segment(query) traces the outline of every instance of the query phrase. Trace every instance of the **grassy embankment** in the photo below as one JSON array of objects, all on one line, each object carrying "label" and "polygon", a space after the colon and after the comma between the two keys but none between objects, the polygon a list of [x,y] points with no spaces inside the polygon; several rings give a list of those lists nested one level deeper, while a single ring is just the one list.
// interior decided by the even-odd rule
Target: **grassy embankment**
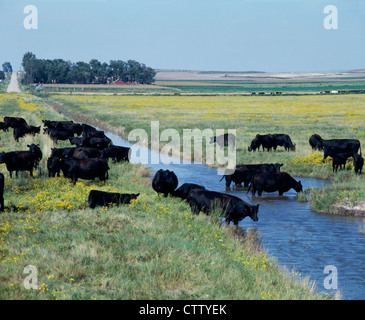
[{"label": "grassy embankment", "polygon": [[[74,96],[58,95],[51,98],[61,103],[81,118],[98,119],[93,121],[99,125],[108,124],[108,129],[117,131],[127,137],[130,130],[138,127],[150,132],[151,120],[159,120],[160,130],[171,128],[176,129],[182,135],[183,129],[237,129],[237,163],[284,163],[282,170],[294,176],[313,177],[323,179],[329,179],[333,182],[321,190],[317,190],[311,194],[312,207],[319,212],[327,212],[331,205],[340,201],[365,201],[365,184],[362,177],[356,177],[349,162],[347,170],[339,172],[337,175],[332,173],[331,161],[329,157],[325,164],[321,164],[322,153],[312,151],[308,141],[310,136],[315,133],[320,134],[324,139],[339,138],[355,138],[365,142],[365,95],[332,95],[252,97],[230,97],[226,96],[200,97],[176,96],[163,97],[123,96]],[[296,152],[284,152],[280,146],[278,152],[248,152],[247,147],[257,133],[288,133],[296,145]]]},{"label": "grassy embankment", "polygon": [[[222,228],[215,217],[193,216],[187,204],[175,198],[161,198],[152,190],[146,168],[128,163],[118,164],[110,163],[109,180],[104,184],[81,180],[74,186],[65,178],[47,178],[46,161],[53,143],[48,137],[42,134],[21,139],[20,143],[15,143],[10,132],[1,132],[0,148],[5,151],[26,149],[27,143],[38,143],[43,151],[43,158],[32,179],[27,172],[19,174],[18,178],[10,179],[4,164],[0,165],[0,169],[5,175],[5,212],[0,214],[0,299],[321,299],[306,284],[283,272],[259,247],[254,233],[246,230],[244,242],[234,228]],[[40,125],[42,119],[61,119],[60,115],[46,106],[42,100],[29,95],[3,94],[0,98],[0,114],[11,116],[23,116],[31,125]],[[86,208],[88,191],[93,188],[98,189],[123,192],[141,192],[140,197],[129,206],[92,209]],[[36,289],[25,289],[23,282],[26,276],[23,269],[30,264],[37,268],[38,283]],[[69,145],[65,141],[57,147]]]}]

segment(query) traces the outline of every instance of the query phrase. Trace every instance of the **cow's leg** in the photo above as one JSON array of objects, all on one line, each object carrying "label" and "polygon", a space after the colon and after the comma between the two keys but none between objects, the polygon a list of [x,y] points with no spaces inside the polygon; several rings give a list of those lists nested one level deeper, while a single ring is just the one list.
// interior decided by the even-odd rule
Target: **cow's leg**
[{"label": "cow's leg", "polygon": [[252,187],[252,194],[254,197],[257,190],[254,184]]},{"label": "cow's leg", "polygon": [[324,163],[326,158],[328,157],[328,154],[326,153],[324,153],[324,156],[322,160],[322,163]]},{"label": "cow's leg", "polygon": [[194,214],[198,215],[200,211],[198,207],[199,206],[197,206],[193,204],[190,205],[193,215]]}]

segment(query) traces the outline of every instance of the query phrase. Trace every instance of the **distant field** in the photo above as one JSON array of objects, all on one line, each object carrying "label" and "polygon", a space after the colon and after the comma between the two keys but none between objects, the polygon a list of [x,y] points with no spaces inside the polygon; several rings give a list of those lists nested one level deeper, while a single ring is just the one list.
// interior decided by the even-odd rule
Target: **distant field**
[{"label": "distant field", "polygon": [[162,86],[179,90],[183,93],[207,93],[248,94],[264,92],[266,94],[276,94],[279,92],[283,94],[287,93],[291,94],[296,93],[319,93],[327,91],[354,90],[365,90],[365,80],[343,80],[321,81],[282,81],[258,82],[246,80],[247,81],[235,81],[229,80],[223,81],[157,81],[156,84]]},{"label": "distant field", "polygon": [[365,92],[365,78],[354,78],[323,80],[280,79],[272,78],[271,79],[255,80],[157,80],[154,85],[114,85],[110,84],[104,85],[91,84],[87,85],[83,84],[45,84],[41,90],[37,89],[33,86],[32,90],[39,93],[64,94],[82,94],[86,95],[90,94],[117,95],[249,95],[253,94],[262,95],[275,95],[312,94],[321,94],[334,92],[343,93],[349,93],[352,91],[360,91]]}]

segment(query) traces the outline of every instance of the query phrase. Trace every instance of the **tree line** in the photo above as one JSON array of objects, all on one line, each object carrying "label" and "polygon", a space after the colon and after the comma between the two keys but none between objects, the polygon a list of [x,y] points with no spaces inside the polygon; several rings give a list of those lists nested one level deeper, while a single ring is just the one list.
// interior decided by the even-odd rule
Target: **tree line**
[{"label": "tree line", "polygon": [[23,80],[24,84],[35,83],[51,83],[74,84],[106,84],[120,79],[127,83],[150,84],[154,82],[154,78],[156,74],[155,70],[137,61],[133,60],[124,61],[120,60],[111,60],[108,64],[104,62],[102,63],[96,59],[92,59],[89,63],[81,61],[75,63],[61,59],[38,59],[32,52],[28,52],[23,55],[22,65],[26,74]]}]

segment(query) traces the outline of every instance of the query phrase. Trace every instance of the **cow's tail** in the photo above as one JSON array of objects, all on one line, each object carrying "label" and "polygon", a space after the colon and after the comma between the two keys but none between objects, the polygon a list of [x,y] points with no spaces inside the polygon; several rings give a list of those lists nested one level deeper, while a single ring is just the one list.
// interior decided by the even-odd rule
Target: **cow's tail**
[{"label": "cow's tail", "polygon": [[360,147],[359,145],[360,152],[360,156],[362,156],[361,145],[361,141],[360,143]]},{"label": "cow's tail", "polygon": [[225,175],[222,175],[222,177],[219,181],[220,183],[223,179],[224,177],[225,179]]}]

